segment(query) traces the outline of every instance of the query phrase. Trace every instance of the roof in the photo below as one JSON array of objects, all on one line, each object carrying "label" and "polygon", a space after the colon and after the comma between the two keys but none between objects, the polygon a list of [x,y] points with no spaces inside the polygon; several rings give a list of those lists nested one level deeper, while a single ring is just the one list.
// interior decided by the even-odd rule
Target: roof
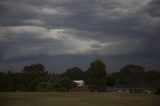
[{"label": "roof", "polygon": [[75,82],[80,83],[85,81],[82,80],[73,80],[73,82]]}]

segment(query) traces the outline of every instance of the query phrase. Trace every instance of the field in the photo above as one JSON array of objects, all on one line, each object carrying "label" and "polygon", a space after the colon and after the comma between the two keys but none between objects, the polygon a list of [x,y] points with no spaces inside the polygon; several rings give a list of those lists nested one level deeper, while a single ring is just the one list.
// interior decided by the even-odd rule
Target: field
[{"label": "field", "polygon": [[62,93],[44,92],[12,92],[8,92],[6,93],[0,93],[0,106],[160,106],[160,96],[156,95],[144,94],[126,94],[108,93],[66,93]]}]

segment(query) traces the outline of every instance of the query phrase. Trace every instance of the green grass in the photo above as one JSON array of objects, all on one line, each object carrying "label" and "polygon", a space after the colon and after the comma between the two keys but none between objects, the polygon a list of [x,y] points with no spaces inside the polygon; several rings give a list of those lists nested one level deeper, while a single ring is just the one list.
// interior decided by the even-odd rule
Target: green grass
[{"label": "green grass", "polygon": [[156,95],[144,94],[126,94],[108,93],[70,93],[72,92],[66,93],[62,93],[44,92],[9,92],[5,93],[0,93],[0,106],[160,106],[160,96]]}]

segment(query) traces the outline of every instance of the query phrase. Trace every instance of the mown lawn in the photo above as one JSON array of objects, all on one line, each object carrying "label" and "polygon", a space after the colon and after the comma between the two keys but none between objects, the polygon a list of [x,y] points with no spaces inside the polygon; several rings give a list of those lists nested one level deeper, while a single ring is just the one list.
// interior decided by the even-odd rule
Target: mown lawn
[{"label": "mown lawn", "polygon": [[160,96],[156,95],[144,94],[126,94],[108,93],[75,93],[71,92],[67,93],[62,93],[44,92],[9,92],[5,93],[0,93],[0,106],[160,106]]}]

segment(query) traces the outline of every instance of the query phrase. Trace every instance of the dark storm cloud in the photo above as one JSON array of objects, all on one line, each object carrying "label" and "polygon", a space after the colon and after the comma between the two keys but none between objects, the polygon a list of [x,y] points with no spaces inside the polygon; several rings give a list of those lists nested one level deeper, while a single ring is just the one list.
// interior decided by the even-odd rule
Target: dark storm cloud
[{"label": "dark storm cloud", "polygon": [[146,8],[146,12],[147,10],[149,12],[151,16],[155,17],[159,17],[160,15],[160,1],[158,0],[152,0],[148,5]]},{"label": "dark storm cloud", "polygon": [[1,60],[8,60],[33,56],[55,56],[72,55],[76,56],[80,55],[87,56],[91,55],[108,56],[127,56],[134,57],[139,56],[152,57],[156,58],[159,57],[160,49],[160,35],[159,37],[160,31],[159,32],[160,24],[160,4],[159,0],[1,0],[0,4],[0,56]]}]

